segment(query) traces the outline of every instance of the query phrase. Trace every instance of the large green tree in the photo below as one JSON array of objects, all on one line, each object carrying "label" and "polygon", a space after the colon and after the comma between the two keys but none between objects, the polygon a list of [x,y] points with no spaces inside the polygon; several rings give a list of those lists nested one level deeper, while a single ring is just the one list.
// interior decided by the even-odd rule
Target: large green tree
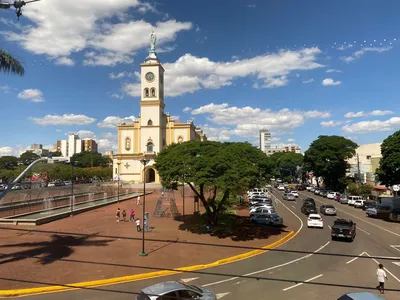
[{"label": "large green tree", "polygon": [[40,156],[32,152],[28,151],[27,151],[20,155],[19,161],[23,164],[26,165],[32,164],[31,163],[34,161],[40,158]]},{"label": "large green tree", "polygon": [[19,162],[17,157],[11,156],[4,156],[0,157],[0,169],[12,170],[16,168],[18,166],[18,162]]},{"label": "large green tree", "polygon": [[381,148],[381,153],[382,157],[380,160],[380,165],[376,172],[378,176],[378,180],[382,183],[387,186],[391,186],[400,183],[400,130],[389,136],[382,142]]},{"label": "large green tree", "polygon": [[5,73],[11,73],[17,75],[23,76],[25,72],[25,70],[22,64],[15,58],[9,53],[5,51],[0,49],[0,71],[4,72]]},{"label": "large green tree", "polygon": [[161,178],[162,184],[168,188],[176,188],[177,182],[184,180],[189,186],[202,203],[206,211],[209,224],[215,226],[218,222],[218,216],[225,209],[230,197],[243,193],[249,189],[260,185],[267,180],[271,170],[271,165],[267,156],[262,152],[248,143],[223,143],[211,141],[190,141],[179,144],[173,144],[159,153],[155,159],[155,166]]},{"label": "large green tree", "polygon": [[288,176],[293,178],[298,176],[298,170],[303,164],[304,157],[302,154],[290,152],[283,152],[279,153],[274,153],[271,157],[272,162],[275,170],[276,170],[274,174],[279,174],[280,178],[288,177]]},{"label": "large green tree", "polygon": [[358,145],[352,141],[341,136],[319,136],[317,140],[313,141],[309,148],[305,153],[304,159],[304,163],[308,171],[312,172],[314,176],[323,178],[325,185],[329,188],[338,190],[342,190],[344,187],[345,174],[349,166],[347,160],[355,155],[355,151]]},{"label": "large green tree", "polygon": [[111,161],[110,158],[102,156],[102,154],[100,153],[88,152],[80,152],[82,153],[74,154],[71,159],[71,160],[76,162],[76,166],[83,167],[83,168],[90,167],[97,167],[101,166],[102,167],[108,167]]}]

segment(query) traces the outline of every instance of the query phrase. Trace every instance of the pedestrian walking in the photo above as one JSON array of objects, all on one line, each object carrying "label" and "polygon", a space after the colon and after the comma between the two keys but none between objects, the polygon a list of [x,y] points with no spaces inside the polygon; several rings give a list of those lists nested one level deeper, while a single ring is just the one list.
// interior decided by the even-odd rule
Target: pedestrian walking
[{"label": "pedestrian walking", "polygon": [[275,205],[278,207],[279,202],[277,198],[275,200]]},{"label": "pedestrian walking", "polygon": [[137,230],[137,232],[140,232],[141,231],[140,220],[138,217],[135,222],[136,222]]},{"label": "pedestrian walking", "polygon": [[376,273],[377,275],[378,282],[378,286],[375,288],[379,289],[380,293],[383,294],[384,294],[384,288],[385,280],[388,280],[386,273],[383,268],[383,265],[381,264],[379,264],[379,268],[378,268]]},{"label": "pedestrian walking", "polygon": [[119,222],[120,220],[121,211],[120,208],[118,208],[116,214],[116,222]]},{"label": "pedestrian walking", "polygon": [[133,222],[134,220],[135,212],[132,208],[130,211],[130,222]]},{"label": "pedestrian walking", "polygon": [[137,205],[140,205],[140,194],[137,198]]},{"label": "pedestrian walking", "polygon": [[125,223],[126,221],[126,213],[125,208],[122,213],[122,216]]}]

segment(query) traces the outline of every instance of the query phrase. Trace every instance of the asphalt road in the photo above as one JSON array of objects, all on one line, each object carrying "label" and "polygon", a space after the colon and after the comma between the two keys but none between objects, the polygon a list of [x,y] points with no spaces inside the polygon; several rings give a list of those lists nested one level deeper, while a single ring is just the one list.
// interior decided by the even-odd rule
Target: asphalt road
[{"label": "asphalt road", "polygon": [[[282,200],[280,191],[274,190],[274,194],[281,200],[277,208],[278,213],[284,218],[284,222],[292,227],[296,226],[299,231],[297,236],[286,244],[280,247],[279,250],[305,251],[308,253],[292,253],[280,251],[271,251],[255,257],[235,263],[189,273],[183,273],[176,275],[128,283],[101,287],[94,289],[84,289],[53,294],[38,295],[29,297],[30,300],[48,300],[56,298],[61,300],[82,299],[134,299],[136,293],[143,288],[153,284],[168,280],[183,280],[195,285],[207,287],[215,291],[219,299],[232,299],[236,300],[248,298],[273,299],[336,299],[343,294],[352,291],[367,291],[363,288],[372,288],[376,286],[376,271],[378,262],[383,263],[387,271],[389,279],[385,288],[399,290],[385,292],[385,299],[400,299],[400,223],[390,223],[383,220],[367,218],[362,210],[351,207],[305,192],[299,192],[300,198],[292,202]],[[300,211],[302,198],[311,197],[315,199],[318,207],[324,203],[334,204],[338,211],[338,217],[349,218],[357,223],[357,235],[354,242],[331,241],[329,225],[333,224],[334,217],[323,216],[324,229],[308,229],[306,222],[307,218]],[[363,256],[356,259],[352,256]],[[374,259],[370,257],[382,256]],[[370,290],[376,294],[377,290]]]}]

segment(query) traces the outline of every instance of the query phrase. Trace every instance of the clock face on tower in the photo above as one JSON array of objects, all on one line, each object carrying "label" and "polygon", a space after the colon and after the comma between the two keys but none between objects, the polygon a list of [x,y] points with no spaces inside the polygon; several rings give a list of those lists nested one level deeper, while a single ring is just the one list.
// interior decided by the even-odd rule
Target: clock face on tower
[{"label": "clock face on tower", "polygon": [[152,82],[153,81],[155,77],[154,73],[150,72],[149,72],[147,73],[146,73],[145,77],[148,82]]}]

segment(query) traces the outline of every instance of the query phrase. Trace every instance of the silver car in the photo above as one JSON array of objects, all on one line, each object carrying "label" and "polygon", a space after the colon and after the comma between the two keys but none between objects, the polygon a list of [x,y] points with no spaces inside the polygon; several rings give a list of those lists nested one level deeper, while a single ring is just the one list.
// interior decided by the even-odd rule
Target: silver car
[{"label": "silver car", "polygon": [[273,214],[260,215],[254,216],[250,218],[250,220],[252,223],[265,225],[283,225],[283,218],[282,218],[278,215],[275,213],[271,213]]},{"label": "silver car", "polygon": [[216,300],[217,298],[215,293],[211,290],[204,288],[197,287],[192,285],[188,285],[182,282],[176,281],[168,281],[153,285],[143,289],[140,294],[135,298],[138,300],[165,300],[188,299]]},{"label": "silver car", "polygon": [[341,194],[340,197],[339,203],[340,202],[342,204],[347,204],[348,203],[348,199],[346,195]]},{"label": "silver car", "polygon": [[320,212],[325,215],[336,215],[337,213],[335,207],[332,205],[321,205],[320,208]]}]

